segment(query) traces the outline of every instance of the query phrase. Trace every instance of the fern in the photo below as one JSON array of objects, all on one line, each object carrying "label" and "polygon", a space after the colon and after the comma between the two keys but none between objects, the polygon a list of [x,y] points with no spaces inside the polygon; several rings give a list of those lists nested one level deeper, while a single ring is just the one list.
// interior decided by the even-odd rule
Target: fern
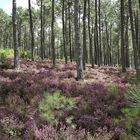
[{"label": "fern", "polygon": [[131,133],[132,133],[132,135],[136,137],[136,140],[138,138],[139,140],[140,136],[140,89],[129,89],[128,92],[129,104],[133,110],[133,112],[129,112],[128,114],[134,119],[134,115],[136,117],[137,116],[138,120],[137,118],[138,121],[133,125]]}]

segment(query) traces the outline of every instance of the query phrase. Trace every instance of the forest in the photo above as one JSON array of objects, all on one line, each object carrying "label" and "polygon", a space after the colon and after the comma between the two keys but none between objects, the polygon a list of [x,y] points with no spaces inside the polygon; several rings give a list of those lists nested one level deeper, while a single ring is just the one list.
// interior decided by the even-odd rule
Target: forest
[{"label": "forest", "polygon": [[[0,8],[0,140],[140,140],[140,0],[33,0],[24,0],[28,2],[28,7],[18,6],[19,0],[11,0],[12,9],[12,13],[10,14],[2,8]],[[0,0],[0,5],[3,3]]]}]

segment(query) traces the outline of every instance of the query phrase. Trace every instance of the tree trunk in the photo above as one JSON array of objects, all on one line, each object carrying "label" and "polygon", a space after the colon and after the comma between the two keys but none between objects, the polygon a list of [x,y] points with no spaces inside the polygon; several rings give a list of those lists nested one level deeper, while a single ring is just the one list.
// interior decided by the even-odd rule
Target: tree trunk
[{"label": "tree trunk", "polygon": [[35,49],[34,41],[34,37],[33,24],[32,15],[31,4],[31,0],[28,0],[29,11],[30,23],[30,27],[31,41],[31,49],[32,59],[34,62],[34,47]]},{"label": "tree trunk", "polygon": [[83,67],[85,71],[86,67],[85,65],[87,62],[87,52],[86,39],[86,10],[87,4],[87,0],[84,0],[84,5],[83,18]]},{"label": "tree trunk", "polygon": [[64,52],[65,62],[67,65],[67,61],[69,60],[67,60],[66,47],[65,33],[65,0],[63,0],[62,7],[62,22],[63,26],[62,24],[63,28],[63,46]]},{"label": "tree trunk", "polygon": [[21,23],[22,25],[22,21],[19,17],[18,28],[18,46],[20,49],[21,45],[21,27],[22,29]]},{"label": "tree trunk", "polygon": [[98,3],[98,8],[99,22],[99,67],[101,65],[102,61],[102,55],[101,44],[102,46],[101,41],[101,9],[100,11],[101,6],[101,2],[102,1],[98,0],[99,5]]},{"label": "tree trunk", "polygon": [[[66,49],[66,54],[68,57],[69,52],[68,54],[69,42],[69,38],[68,25],[68,7],[66,5],[65,10],[65,41],[66,45],[65,43]],[[67,60],[68,62],[68,58],[67,56]]]},{"label": "tree trunk", "polygon": [[125,34],[125,40],[126,54],[126,67],[129,68],[130,67],[129,54],[129,41],[128,28],[128,24],[129,16],[127,14],[126,21]]},{"label": "tree trunk", "polygon": [[[92,25],[92,33],[91,30],[91,19],[90,21],[91,17],[91,9],[90,2],[92,1],[88,0],[88,27],[89,41],[89,51],[90,49],[89,54],[90,58],[89,56],[90,60],[90,62],[92,66],[93,69],[94,67],[93,54],[93,48],[92,43],[92,39],[93,35],[92,37],[93,31],[93,22]],[[92,19],[92,21],[93,21],[93,20]]]},{"label": "tree trunk", "polygon": [[27,30],[25,25],[24,32],[24,47],[23,47],[25,52],[26,49],[27,51],[28,42],[28,38],[27,40],[28,35]]},{"label": "tree trunk", "polygon": [[137,40],[138,54],[138,63],[137,76],[138,74],[140,78],[140,9],[138,10],[137,11],[137,29],[136,27],[137,33]]},{"label": "tree trunk", "polygon": [[134,24],[133,21],[134,23],[133,16],[132,8],[132,4],[131,0],[128,0],[129,14],[130,18],[131,32],[132,36],[132,40],[134,55],[134,62],[137,73],[137,75],[140,75],[140,66],[138,64],[137,48],[136,44],[136,40],[134,26]]},{"label": "tree trunk", "polygon": [[95,38],[95,44],[96,52],[95,50],[96,55],[95,53],[96,57],[96,59],[95,60],[97,61],[95,61],[97,65],[98,64],[100,67],[99,58],[99,48],[98,35],[98,13],[97,6],[98,8],[97,0],[95,0],[95,36],[94,34]]},{"label": "tree trunk", "polygon": [[106,39],[106,64],[110,65],[110,49],[109,36],[108,26],[108,22],[106,21],[106,17],[105,20],[105,25]]},{"label": "tree trunk", "polygon": [[110,47],[109,60],[110,63],[109,63],[112,67],[112,25],[110,25],[110,44],[109,45]]},{"label": "tree trunk", "polygon": [[55,67],[56,62],[55,49],[55,43],[54,30],[54,5],[55,1],[53,0],[52,1],[52,15],[51,28],[51,39],[52,53],[53,64]]},{"label": "tree trunk", "polygon": [[69,49],[70,55],[69,53],[70,57],[70,61],[72,62],[72,49],[71,36],[71,5],[70,0],[68,0],[68,6],[69,20]]},{"label": "tree trunk", "polygon": [[76,56],[77,70],[77,79],[80,80],[84,79],[83,62],[82,61],[82,50],[80,40],[80,31],[78,19],[79,18],[78,14],[79,12],[78,8],[79,10],[79,0],[75,0],[74,3],[74,20],[75,34],[75,40],[76,52]]},{"label": "tree trunk", "polygon": [[45,14],[46,16],[45,9],[46,8],[45,5],[43,5],[43,22],[42,20],[43,24],[43,29],[42,33],[43,47],[43,57],[46,58],[46,48],[45,45],[46,47],[45,42],[46,44],[45,39],[45,24],[46,18]]},{"label": "tree trunk", "polygon": [[13,37],[14,51],[14,66],[15,68],[19,68],[19,63],[18,52],[17,39],[17,31],[16,26],[17,28],[16,15],[16,0],[13,0],[13,10],[12,14],[13,20]]},{"label": "tree trunk", "polygon": [[41,25],[40,38],[41,36],[40,40],[41,46],[41,58],[43,61],[44,57],[44,36],[43,38],[44,34],[43,36],[44,28],[43,15],[43,0],[41,0],[41,9],[40,7],[41,14],[40,12]]},{"label": "tree trunk", "polygon": [[126,63],[125,59],[125,55],[124,42],[124,2],[125,1],[121,0],[121,60],[122,68],[122,72],[126,72],[126,66],[125,61]]}]

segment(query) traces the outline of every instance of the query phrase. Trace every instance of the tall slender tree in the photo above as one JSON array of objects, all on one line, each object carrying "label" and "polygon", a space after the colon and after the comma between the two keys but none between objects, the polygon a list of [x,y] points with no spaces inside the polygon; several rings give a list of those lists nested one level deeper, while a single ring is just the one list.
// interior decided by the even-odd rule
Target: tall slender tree
[{"label": "tall slender tree", "polygon": [[34,44],[35,40],[34,42],[34,36],[33,25],[32,12],[31,4],[31,0],[28,0],[28,4],[29,14],[30,28],[31,40],[31,49],[32,59],[34,62],[34,52],[35,44],[34,46],[35,42]]},{"label": "tall slender tree", "polygon": [[44,26],[43,13],[43,8],[44,10],[43,5],[43,0],[41,0],[40,14],[41,24],[41,30],[40,35],[41,39],[40,37],[41,49],[41,58],[43,61],[44,57]]},{"label": "tall slender tree", "polygon": [[87,63],[87,47],[86,42],[87,38],[86,33],[86,18],[87,12],[86,11],[87,7],[86,9],[87,5],[87,0],[84,0],[84,4],[83,8],[84,6],[83,15],[83,65],[84,71],[86,67],[85,68],[85,64]]},{"label": "tall slender tree", "polygon": [[129,18],[128,13],[126,17],[126,21],[125,34],[125,40],[126,54],[126,67],[129,68],[130,66],[130,61],[129,63],[130,58],[129,53],[129,41],[128,28],[128,24]]},{"label": "tall slender tree", "polygon": [[101,0],[98,0],[98,14],[99,20],[98,18],[99,24],[99,66],[102,62],[102,54],[101,45],[102,47],[101,40]]},{"label": "tall slender tree", "polygon": [[92,24],[92,29],[91,26],[91,0],[88,0],[88,28],[89,42],[89,54],[90,62],[92,66],[93,69],[94,67],[93,55],[93,51],[92,40],[93,36],[91,35],[93,34],[92,30],[90,30],[93,29],[93,25]]},{"label": "tall slender tree", "polygon": [[55,2],[56,1],[52,0],[52,14],[51,27],[51,43],[52,49],[51,47],[52,51],[52,55],[53,63],[54,67],[56,63],[55,48],[55,41],[54,28],[54,19],[55,21],[54,12],[54,8]]},{"label": "tall slender tree", "polygon": [[62,0],[62,23],[63,37],[63,46],[64,54],[65,62],[67,65],[67,60],[68,62],[67,57],[66,45],[65,32],[65,0]]},{"label": "tall slender tree", "polygon": [[99,62],[99,49],[98,36],[98,4],[97,0],[95,0],[95,32],[93,33],[95,33],[94,37],[95,41],[94,45],[95,43],[95,54],[94,52],[95,56],[94,54],[95,58],[95,63],[99,65],[100,65]]},{"label": "tall slender tree", "polygon": [[16,12],[16,0],[13,0],[13,10],[12,14],[13,22],[13,38],[14,52],[14,66],[15,68],[19,68],[19,63],[18,52],[18,48],[17,44],[18,46],[17,33],[17,28],[16,30],[17,26]]},{"label": "tall slender tree", "polygon": [[84,79],[83,63],[82,60],[82,49],[80,41],[80,34],[79,19],[79,15],[78,17],[79,9],[79,0],[75,0],[74,3],[74,20],[75,34],[75,40],[76,52],[76,56],[77,70],[77,79],[80,80]]},{"label": "tall slender tree", "polygon": [[124,0],[121,0],[121,58],[122,68],[122,72],[126,72],[126,60],[125,62],[126,57],[124,56],[126,56],[125,52],[125,48],[123,47],[125,47],[124,40]]},{"label": "tall slender tree", "polygon": [[134,55],[134,62],[137,74],[138,75],[140,75],[140,67],[138,63],[138,58],[137,51],[136,40],[134,26],[134,21],[132,7],[132,1],[130,0],[128,0],[129,13],[130,19],[131,30],[132,40]]},{"label": "tall slender tree", "polygon": [[68,6],[69,20],[69,50],[70,54],[69,52],[70,58],[71,63],[72,62],[72,58],[73,60],[72,55],[72,49],[71,36],[71,0],[68,0]]}]

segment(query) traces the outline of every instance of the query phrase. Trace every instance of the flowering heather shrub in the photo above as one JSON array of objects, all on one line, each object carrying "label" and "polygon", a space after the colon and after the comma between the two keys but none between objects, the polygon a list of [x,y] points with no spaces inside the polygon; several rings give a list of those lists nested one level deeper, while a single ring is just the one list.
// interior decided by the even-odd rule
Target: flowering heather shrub
[{"label": "flowering heather shrub", "polygon": [[20,120],[14,116],[10,116],[8,117],[3,117],[3,119],[1,119],[0,128],[1,131],[2,129],[2,134],[0,134],[0,139],[3,140],[13,140],[17,139],[20,140],[24,139],[35,140],[100,140],[102,137],[102,140],[108,140],[114,135],[111,133],[109,133],[103,130],[99,134],[94,137],[91,135],[90,134],[90,133],[83,129],[77,129],[77,130],[70,127],[66,126],[61,123],[58,123],[58,124],[54,126],[50,125],[43,125],[39,127],[38,128],[36,121],[35,122],[34,118],[28,118],[24,123]]},{"label": "flowering heather shrub", "polygon": [[63,72],[58,72],[57,75],[59,79],[60,77],[61,81],[63,79],[67,79],[68,77],[68,79],[72,78],[76,78],[76,72],[68,70],[64,72],[62,71]]},{"label": "flowering heather shrub", "polygon": [[[5,109],[0,109],[0,119],[4,119],[5,117],[9,117],[12,113],[15,114],[17,120],[21,119],[21,120],[25,125],[23,134],[25,138],[20,138],[23,139],[35,140],[39,137],[43,138],[48,137],[48,132],[53,135],[57,138],[61,135],[68,135],[67,138],[72,137],[74,140],[74,137],[81,133],[85,134],[84,137],[89,135],[82,132],[78,128],[86,129],[88,131],[99,134],[97,140],[105,139],[104,137],[109,137],[113,135],[113,133],[107,133],[114,130],[116,138],[125,131],[124,126],[125,126],[126,118],[123,112],[122,113],[122,108],[126,108],[127,104],[128,104],[126,96],[126,89],[125,82],[128,82],[126,77],[123,74],[121,77],[119,69],[114,68],[110,68],[92,69],[88,66],[86,73],[87,78],[85,81],[81,82],[75,80],[75,65],[71,64],[65,65],[60,63],[56,68],[52,68],[51,63],[43,61],[37,61],[33,62],[29,60],[29,61],[21,60],[21,71],[10,70],[6,70],[0,71],[0,92],[1,104],[11,113],[6,113]],[[61,120],[65,125],[66,123],[65,117],[72,116],[72,122],[76,124],[78,130],[72,130],[72,132],[70,127],[65,127],[65,131],[60,132],[57,127],[51,126],[41,119],[38,104],[43,98],[43,93],[46,91],[52,94],[59,90],[63,96],[72,99],[75,103],[77,107],[71,110],[66,110],[62,111],[58,109],[54,109],[54,115],[63,114]],[[118,116],[122,117],[123,121],[117,121]],[[80,136],[75,138],[77,140],[84,136]],[[71,122],[71,117],[66,121]],[[91,135],[91,139],[95,140],[94,139]],[[6,138],[5,134],[2,136]],[[105,138],[107,140],[110,138]],[[106,128],[106,130],[103,129]]]},{"label": "flowering heather shrub", "polygon": [[[94,131],[99,127],[103,126],[102,127],[106,126],[108,129],[112,129],[113,127],[113,121],[115,117],[119,114],[121,114],[121,109],[127,105],[127,100],[125,96],[125,94],[121,94],[118,88],[117,92],[118,93],[112,93],[112,89],[111,91],[109,90],[108,92],[108,88],[105,85],[99,84],[92,85],[92,87],[90,84],[85,86],[85,92],[83,91],[84,92],[80,92],[83,93],[84,98],[81,98],[81,100],[78,104],[79,107],[77,112],[79,112],[75,114],[76,121],[75,121],[77,125],[82,126],[87,129]],[[117,87],[119,88],[121,87]],[[82,89],[84,90],[84,88]],[[86,96],[85,94],[86,92]]]},{"label": "flowering heather shrub", "polygon": [[21,140],[19,139],[21,138],[25,128],[24,122],[22,121],[22,117],[18,114],[14,112],[7,108],[0,108],[0,139],[3,140],[13,140],[17,139]]},{"label": "flowering heather shrub", "polygon": [[36,74],[40,77],[37,78],[46,78],[44,79],[48,78],[53,79],[58,78],[56,76],[56,72],[52,70],[43,70],[39,72]]},{"label": "flowering heather shrub", "polygon": [[11,111],[18,111],[16,112],[20,113],[24,114],[25,113],[26,105],[23,99],[16,95],[10,95],[6,98],[5,103],[8,107],[9,107]]},{"label": "flowering heather shrub", "polygon": [[76,97],[83,94],[81,93],[82,91],[82,84],[79,82],[73,79],[66,79],[62,81],[60,81],[59,86],[59,90],[60,88],[61,92],[67,96],[74,97]]},{"label": "flowering heather shrub", "polygon": [[57,79],[49,79],[48,81],[48,79],[44,81],[44,84],[45,90],[50,92],[51,93],[52,93],[58,90],[58,88],[60,81]]},{"label": "flowering heather shrub", "polygon": [[15,118],[11,116],[12,117],[6,117],[0,120],[0,126],[3,132],[4,133],[8,135],[8,136],[12,138],[13,137],[17,137],[17,136],[21,137],[21,133],[23,130],[24,126],[23,122],[22,122],[19,120],[18,120]]},{"label": "flowering heather shrub", "polygon": [[39,128],[36,124],[34,120],[29,120],[27,124],[28,124],[27,127],[29,130],[26,134],[25,132],[24,138],[27,139],[42,140],[102,140],[110,140],[112,138],[113,134],[112,132],[109,133],[105,131],[107,130],[102,130],[102,133],[99,134],[94,137],[88,132],[84,129],[77,129],[77,130],[70,127],[66,126],[61,123],[59,123],[55,126],[49,125],[44,125]]},{"label": "flowering heather shrub", "polygon": [[76,70],[76,66],[74,64],[70,63],[63,65],[63,67],[59,70],[63,71],[72,70],[70,71],[75,70]]},{"label": "flowering heather shrub", "polygon": [[85,140],[91,138],[93,139],[94,138],[87,133],[86,132],[85,130],[76,130],[69,127],[67,127],[63,125],[61,126],[60,126],[59,130],[57,130],[54,128],[50,126],[45,126],[41,129],[38,131],[37,136],[39,140],[47,140],[45,139],[50,140]]}]

